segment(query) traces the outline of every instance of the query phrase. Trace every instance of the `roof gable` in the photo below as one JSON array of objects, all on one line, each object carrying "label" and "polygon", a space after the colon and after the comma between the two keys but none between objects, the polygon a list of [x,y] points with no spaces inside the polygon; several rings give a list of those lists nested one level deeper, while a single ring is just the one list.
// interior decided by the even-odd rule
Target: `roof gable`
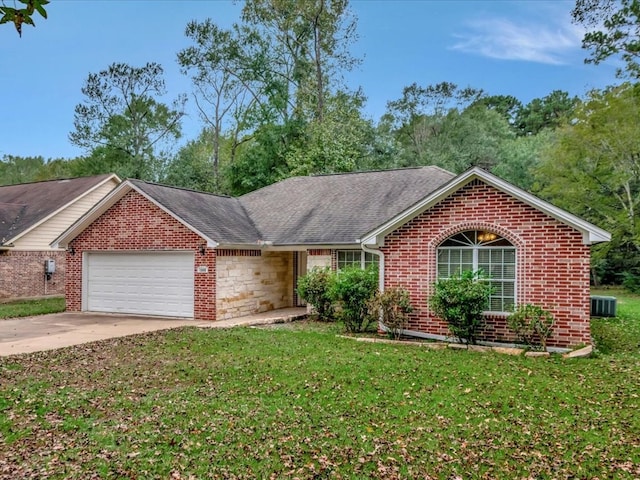
[{"label": "roof gable", "polygon": [[174,187],[155,184],[139,180],[126,180],[101,201],[82,218],[56,239],[51,245],[66,247],[70,241],[82,232],[94,221],[131,191],[135,191],[195,233],[205,239],[210,247],[215,247],[219,244],[257,244],[261,236],[244,211],[237,198],[222,196]]},{"label": "roof gable", "polygon": [[479,168],[475,167],[458,176],[411,207],[401,212],[378,227],[372,230],[362,237],[362,243],[370,246],[381,245],[385,236],[451,195],[474,180],[479,180],[509,195],[563,223],[581,232],[583,236],[583,242],[588,245],[596,243],[609,241],[612,237],[608,232],[515,186]]},{"label": "roof gable", "polygon": [[105,183],[113,180],[120,181],[116,174],[106,174],[97,176],[45,181],[14,185],[0,186],[0,245],[10,246],[14,242],[41,224],[67,208],[78,200]]}]

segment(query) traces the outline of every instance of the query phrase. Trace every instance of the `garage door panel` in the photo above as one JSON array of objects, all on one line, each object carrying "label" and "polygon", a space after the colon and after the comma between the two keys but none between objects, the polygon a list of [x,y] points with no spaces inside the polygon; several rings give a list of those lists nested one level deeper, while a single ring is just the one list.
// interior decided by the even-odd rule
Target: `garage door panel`
[{"label": "garage door panel", "polygon": [[89,253],[87,259],[87,285],[86,310],[93,311],[187,317],[193,317],[194,279],[193,254],[180,252],[151,253]]}]

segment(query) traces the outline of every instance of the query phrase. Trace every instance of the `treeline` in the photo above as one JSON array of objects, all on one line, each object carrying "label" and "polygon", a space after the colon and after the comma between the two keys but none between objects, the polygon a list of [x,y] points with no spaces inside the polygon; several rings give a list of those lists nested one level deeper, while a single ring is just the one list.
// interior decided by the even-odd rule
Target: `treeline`
[{"label": "treeline", "polygon": [[[477,165],[610,231],[614,240],[593,249],[593,280],[597,283],[623,283],[640,290],[640,229],[638,225],[640,128],[640,91],[634,69],[637,39],[628,38],[627,82],[577,98],[559,90],[525,104],[511,96],[490,94],[469,86],[462,87],[446,81],[435,85],[410,84],[389,101],[384,116],[375,120],[364,116],[365,92],[349,90],[341,78],[360,62],[349,53],[357,31],[346,0],[323,0],[304,2],[296,0],[247,0],[238,23],[225,30],[210,19],[190,22],[184,30],[190,46],[176,53],[182,72],[192,80],[191,100],[200,114],[202,129],[198,137],[180,145],[186,96],[166,102],[162,65],[151,63],[138,67],[117,63],[88,76],[82,89],[84,101],[75,107],[74,128],[68,139],[85,150],[85,156],[73,159],[20,158],[6,154],[0,162],[0,182],[4,184],[114,172],[123,178],[138,178],[182,187],[231,195],[242,194],[291,176],[428,165],[436,165],[457,173]],[[612,18],[606,27],[615,32],[617,20],[638,25],[635,9],[625,0],[616,11],[606,2],[578,0],[573,14],[576,22],[587,25],[591,18]],[[624,51],[625,44],[605,45],[621,36],[585,36],[585,47],[594,49],[593,64],[604,60],[607,52]]]}]

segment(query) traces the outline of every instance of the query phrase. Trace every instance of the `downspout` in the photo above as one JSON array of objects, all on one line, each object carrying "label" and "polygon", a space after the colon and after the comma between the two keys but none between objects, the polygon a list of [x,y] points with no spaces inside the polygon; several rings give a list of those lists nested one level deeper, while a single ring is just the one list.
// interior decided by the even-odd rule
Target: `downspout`
[{"label": "downspout", "polygon": [[379,266],[378,270],[379,276],[379,288],[380,292],[384,292],[384,277],[385,267],[384,269],[385,264],[384,262],[385,258],[383,252],[377,249],[373,249],[369,248],[362,243],[361,247],[363,251],[379,256]]},{"label": "downspout", "polygon": [[[384,253],[377,249],[373,249],[369,248],[363,243],[361,243],[361,247],[364,252],[368,252],[379,257],[379,266],[378,270],[379,280],[379,291],[382,292],[384,291],[384,282],[385,264],[385,260]],[[385,327],[382,321],[382,311],[378,322],[378,328],[382,331],[387,331],[387,327]]]}]

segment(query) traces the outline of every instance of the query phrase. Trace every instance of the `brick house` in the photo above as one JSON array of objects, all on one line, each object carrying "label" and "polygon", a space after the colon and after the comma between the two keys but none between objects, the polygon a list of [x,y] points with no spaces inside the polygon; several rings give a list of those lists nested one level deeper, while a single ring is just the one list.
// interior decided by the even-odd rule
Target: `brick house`
[{"label": "brick house", "polygon": [[548,345],[561,348],[589,342],[589,245],[610,240],[610,234],[476,167],[458,176],[436,167],[422,168],[291,178],[237,198],[232,198],[129,180],[118,187],[57,240],[54,245],[67,249],[67,309],[191,317],[202,320],[217,320],[301,304],[295,293],[297,278],[313,267],[379,264],[381,289],[402,285],[410,291],[414,310],[406,335],[440,339],[448,336],[447,325],[431,313],[426,302],[435,281],[462,269],[482,269],[489,273],[495,291],[490,300],[483,340],[490,342],[512,342],[513,336],[504,323],[511,305],[531,302],[552,311],[557,323]]},{"label": "brick house", "polygon": [[[5,186],[0,186],[0,300],[64,294],[66,256],[64,250],[50,247],[51,242],[87,212],[121,181],[115,174],[78,178],[47,181]],[[45,260],[53,261],[48,268],[56,270],[46,275],[45,268]]]}]

